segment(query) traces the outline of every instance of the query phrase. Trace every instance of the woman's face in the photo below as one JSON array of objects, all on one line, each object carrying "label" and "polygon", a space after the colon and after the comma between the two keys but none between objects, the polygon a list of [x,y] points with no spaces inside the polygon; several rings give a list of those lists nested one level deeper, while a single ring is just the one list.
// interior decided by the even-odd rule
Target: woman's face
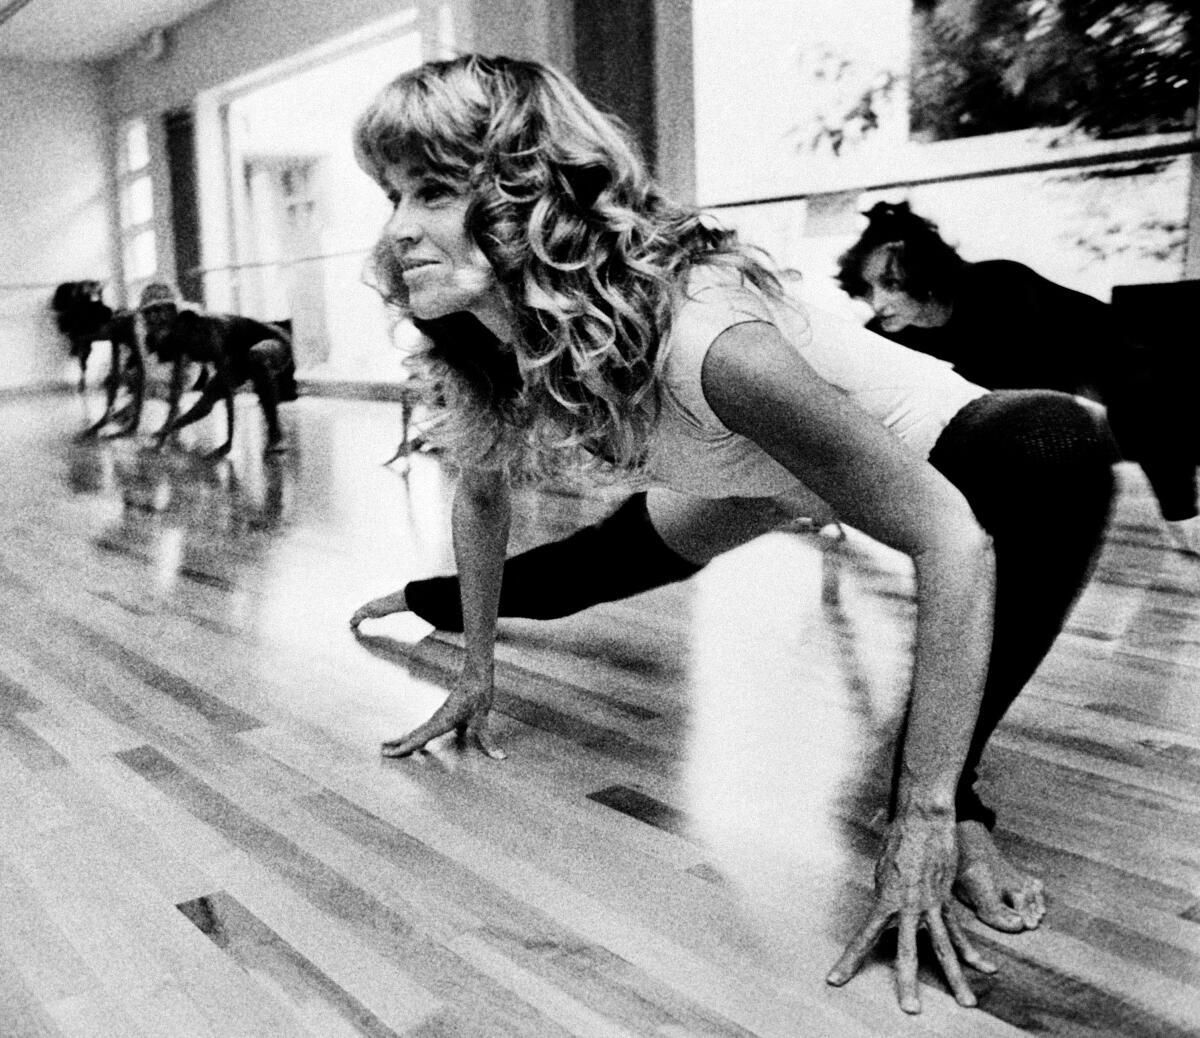
[{"label": "woman's face", "polygon": [[896,268],[896,262],[889,246],[883,245],[871,252],[862,266],[862,277],[868,288],[866,299],[874,312],[884,332],[895,333],[909,326],[927,328],[943,325],[949,316],[949,307],[936,300],[918,300],[904,290]]},{"label": "woman's face", "polygon": [[169,303],[160,303],[146,308],[141,311],[145,326],[147,338],[152,345],[156,344],[171,333],[178,313],[176,306]]},{"label": "woman's face", "polygon": [[383,233],[393,252],[408,296],[409,308],[414,316],[426,320],[461,312],[471,312],[503,340],[509,338],[496,324],[510,325],[509,308],[488,261],[466,230],[465,219],[470,199],[457,188],[436,177],[418,164],[405,162],[386,169],[384,185],[393,209]]}]

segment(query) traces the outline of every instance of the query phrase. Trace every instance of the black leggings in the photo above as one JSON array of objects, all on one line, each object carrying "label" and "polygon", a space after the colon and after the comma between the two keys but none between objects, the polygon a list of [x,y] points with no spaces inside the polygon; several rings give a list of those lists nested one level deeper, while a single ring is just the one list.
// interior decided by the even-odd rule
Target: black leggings
[{"label": "black leggings", "polygon": [[929,461],[960,490],[993,540],[996,563],[996,598],[992,648],[980,712],[959,783],[956,808],[959,821],[979,820],[992,829],[996,815],[980,801],[975,788],[980,757],[995,728],[1050,649],[1079,593],[1088,581],[1106,530],[1113,492],[1113,444],[1094,416],[1068,394],[1036,391],[995,391],[964,407],[941,433]]},{"label": "black leggings", "polygon": [[[1113,490],[1113,444],[1088,410],[1068,395],[1045,390],[992,392],[964,407],[942,432],[928,460],[963,494],[994,542],[997,572],[996,604],[992,653],[980,714],[959,785],[957,808],[958,820],[977,820],[992,828],[996,815],[979,800],[975,787],[980,756],[992,732],[1050,648],[1079,592],[1087,582],[1106,528]],[[635,494],[604,521],[513,557],[505,562],[499,615],[550,620],[689,577],[702,568],[679,557],[662,541],[646,513],[645,494]],[[458,577],[450,576],[410,582],[405,595],[409,608],[441,630],[462,631]]]},{"label": "black leggings", "polygon": [[1193,402],[1189,399],[1193,384],[1183,377],[1167,388],[1161,380],[1151,381],[1150,375],[1136,369],[1129,372],[1122,389],[1113,391],[1105,396],[1110,428],[1123,456],[1139,463],[1157,499],[1161,516],[1168,521],[1184,520],[1197,515],[1197,467],[1200,463],[1200,445],[1197,441]]},{"label": "black leggings", "polygon": [[[499,605],[499,616],[544,619],[560,618],[604,602],[615,601],[690,577],[703,567],[680,557],[664,543],[649,518],[645,493],[636,493],[601,522],[581,528],[564,539],[544,544],[505,560]],[[463,631],[459,578],[453,574],[410,582],[405,589],[406,602],[412,611],[442,631]]]}]

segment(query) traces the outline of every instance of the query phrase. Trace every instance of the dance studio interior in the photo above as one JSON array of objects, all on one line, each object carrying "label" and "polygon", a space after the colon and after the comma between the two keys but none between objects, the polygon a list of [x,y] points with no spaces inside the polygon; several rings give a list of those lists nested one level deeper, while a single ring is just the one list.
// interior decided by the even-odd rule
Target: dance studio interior
[{"label": "dance studio interior", "polygon": [[[1200,451],[1200,135],[1199,14],[1187,0],[463,0],[0,0],[0,1037],[5,1038],[558,1038],[1007,1038],[1180,1038],[1200,1034],[1200,539],[1194,498]],[[906,924],[888,915],[846,980],[829,974],[881,903],[893,813],[921,631],[915,560],[817,502],[689,569],[605,596],[591,586],[607,570],[639,571],[636,552],[542,568],[539,589],[575,603],[546,617],[499,614],[488,730],[503,760],[454,724],[413,752],[387,753],[459,689],[472,637],[373,601],[460,566],[456,466],[410,361],[427,334],[387,303],[372,262],[394,208],[355,150],[358,117],[401,73],[472,52],[558,68],[594,106],[623,123],[660,191],[798,275],[800,299],[875,342],[904,335],[869,273],[857,292],[846,261],[875,214],[916,214],[965,271],[1015,270],[1099,316],[1094,327],[1012,287],[950,298],[899,280],[905,298],[946,303],[929,333],[975,321],[935,364],[991,391],[1049,390],[1074,396],[1112,447],[1108,518],[1056,635],[985,743],[974,788],[995,819],[974,859],[960,825],[940,894],[970,999],[950,979],[941,927],[916,926],[918,1013],[898,991]],[[512,480],[509,556],[598,524],[638,490],[635,479]],[[288,355],[250,348],[252,368],[154,345],[152,309],[175,316],[235,315]],[[1169,505],[1141,444],[1165,435],[1192,499]],[[1028,544],[1057,535],[1060,513],[1009,492]],[[968,368],[972,347],[1032,373],[988,382]],[[1102,376],[1039,381],[1059,350],[1082,370],[1103,352]],[[1121,402],[1151,377],[1158,388],[1127,424]]]}]

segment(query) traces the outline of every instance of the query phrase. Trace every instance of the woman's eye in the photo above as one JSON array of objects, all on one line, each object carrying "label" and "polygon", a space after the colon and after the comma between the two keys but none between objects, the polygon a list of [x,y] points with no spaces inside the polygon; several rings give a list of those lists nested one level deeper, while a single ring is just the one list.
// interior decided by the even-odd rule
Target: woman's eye
[{"label": "woman's eye", "polygon": [[454,197],[458,194],[453,185],[442,181],[420,181],[403,192],[393,189],[386,191],[386,198],[393,209],[399,206],[406,197],[411,201],[423,204],[431,204]]},{"label": "woman's eye", "polygon": [[418,196],[422,201],[434,201],[448,197],[453,193],[449,185],[437,182],[426,182],[419,187]]}]

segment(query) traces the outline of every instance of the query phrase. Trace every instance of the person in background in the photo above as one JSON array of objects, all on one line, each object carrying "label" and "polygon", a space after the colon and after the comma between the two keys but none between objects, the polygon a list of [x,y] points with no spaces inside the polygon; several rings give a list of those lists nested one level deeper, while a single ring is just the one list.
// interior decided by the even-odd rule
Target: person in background
[{"label": "person in background", "polygon": [[[425,724],[383,746],[385,755],[408,755],[451,730],[491,757],[503,756],[488,727],[494,692],[494,647],[511,510],[509,483],[516,475],[588,474],[650,485],[670,516],[657,530],[684,561],[699,562],[704,538],[731,540],[757,517],[808,508],[810,490],[864,532],[910,555],[916,574],[917,621],[910,695],[889,825],[879,857],[874,908],[826,979],[834,985],[848,982],[886,928],[899,926],[897,990],[904,1011],[919,1012],[915,941],[919,925],[928,928],[943,971],[960,1005],[976,1004],[959,960],[991,972],[953,915],[951,887],[960,869],[956,829],[959,783],[979,714],[992,634],[994,563],[990,541],[962,493],[923,456],[939,449],[945,466],[983,481],[1002,455],[962,451],[977,429],[998,425],[1010,401],[972,386],[947,369],[800,304],[756,251],[660,194],[626,135],[559,74],[539,63],[470,55],[421,66],[393,81],[359,119],[355,140],[360,161],[394,206],[375,254],[384,297],[425,334],[426,344],[414,357],[433,418],[428,433],[460,469],[452,518],[465,651],[463,670],[447,700]],[[1096,439],[1095,425],[1070,397],[1052,395],[1054,420]],[[1100,513],[1106,512],[1111,476],[1105,452],[1099,471]],[[846,337],[879,345],[873,358],[846,347]],[[909,430],[907,442],[886,429],[881,412]],[[915,365],[922,375],[906,382],[897,373]],[[1022,394],[1017,409],[1038,405]]]},{"label": "person in background", "polygon": [[[99,334],[100,341],[107,340],[111,346],[111,361],[109,374],[105,380],[105,408],[99,419],[80,433],[80,440],[97,436],[109,426],[106,435],[114,437],[134,435],[139,429],[144,405],[146,385],[146,369],[139,318],[135,311],[123,309],[113,312]],[[125,400],[120,396],[123,389],[126,395]]]},{"label": "person in background", "polygon": [[991,389],[1047,388],[1083,396],[1102,403],[1121,455],[1139,462],[1154,492],[1166,527],[1177,547],[1200,556],[1200,517],[1196,470],[1200,460],[1200,432],[1187,391],[1141,342],[1110,305],[1046,279],[1023,264],[1003,259],[968,262],[941,237],[934,223],[913,213],[907,203],[879,203],[865,213],[868,223],[860,237],[839,259],[838,280],[848,295],[866,301],[875,313],[866,327],[900,344],[946,361],[968,380]]},{"label": "person in background", "polygon": [[67,340],[71,355],[79,364],[78,390],[82,393],[86,388],[86,373],[94,342],[102,340],[104,327],[112,315],[112,310],[103,302],[103,284],[95,279],[60,283],[56,288],[50,302],[50,308],[54,313],[57,326]]},{"label": "person in background", "polygon": [[[111,366],[105,381],[106,406],[101,418],[79,433],[79,440],[97,436],[106,425],[114,424],[110,434],[114,436],[131,435],[137,430],[140,419],[144,389],[144,361],[134,313],[128,310],[115,311],[103,301],[103,286],[98,280],[61,283],[55,290],[51,303],[59,329],[69,341],[72,355],[78,360],[80,367],[79,390],[86,390],[86,370],[94,345],[107,342],[111,345]],[[129,399],[117,406],[121,389],[127,392]]]},{"label": "person in background", "polygon": [[[234,393],[248,380],[255,390],[266,426],[265,453],[277,453],[289,449],[279,423],[278,403],[297,399],[290,335],[281,327],[242,316],[205,312],[181,306],[175,289],[163,282],[153,282],[143,289],[138,309],[145,323],[147,350],[172,368],[168,398],[168,417],[154,436],[160,448],[170,435],[208,415],[218,400],[225,401],[227,439],[209,455],[222,458],[232,449],[235,424]],[[189,361],[203,366],[209,375],[203,380],[200,398],[181,416],[179,408]]]}]

